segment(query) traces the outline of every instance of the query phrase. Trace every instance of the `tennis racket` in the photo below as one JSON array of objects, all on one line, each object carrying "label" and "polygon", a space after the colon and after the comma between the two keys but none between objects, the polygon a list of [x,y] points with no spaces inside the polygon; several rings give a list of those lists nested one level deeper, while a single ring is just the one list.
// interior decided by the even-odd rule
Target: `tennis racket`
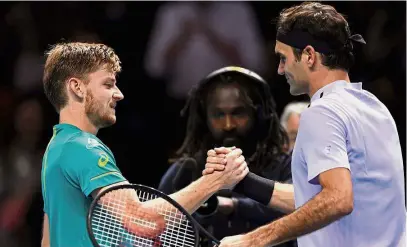
[{"label": "tennis racket", "polygon": [[[198,247],[200,240],[200,233],[204,235],[214,243],[216,247],[221,243],[208,232],[180,205],[166,194],[153,188],[137,184],[124,184],[110,187],[98,195],[92,202],[88,213],[87,224],[87,229],[94,247],[193,247]],[[140,203],[135,199],[129,199],[128,192],[137,194]],[[149,210],[148,212],[140,209],[140,205]]]}]

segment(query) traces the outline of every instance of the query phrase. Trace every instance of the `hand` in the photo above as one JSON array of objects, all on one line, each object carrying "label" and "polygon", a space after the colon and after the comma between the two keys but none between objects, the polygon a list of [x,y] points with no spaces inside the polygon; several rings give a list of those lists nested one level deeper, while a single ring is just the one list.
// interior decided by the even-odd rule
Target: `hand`
[{"label": "hand", "polygon": [[[249,171],[246,163],[244,158],[245,157],[241,155],[243,150],[236,148],[238,149],[234,149],[225,155],[224,159],[226,160],[226,164],[225,168],[222,172],[216,171],[211,174],[209,174],[210,178],[215,180],[213,182],[219,186],[220,184],[220,189],[233,189],[235,185],[239,182],[246,176]],[[210,154],[213,158],[214,150],[208,150],[208,157]]]},{"label": "hand", "polygon": [[166,223],[164,217],[156,212],[151,208],[146,207],[142,203],[138,202],[133,199],[128,199],[126,202],[126,207],[125,214],[122,218],[123,225],[126,230],[140,237],[155,238],[159,235],[164,231],[166,227]]},{"label": "hand", "polygon": [[227,160],[225,159],[226,155],[236,148],[234,147],[229,148],[221,147],[222,148],[217,148],[209,150],[207,154],[208,155],[207,160],[207,164],[206,162],[205,168],[202,173],[204,175],[211,174],[215,171],[223,171],[225,168],[226,162]]},{"label": "hand", "polygon": [[229,237],[226,237],[221,240],[221,244],[217,247],[254,247],[252,246],[260,247],[262,247],[256,244],[255,244],[249,236],[250,235],[245,234],[243,235],[237,235]]}]

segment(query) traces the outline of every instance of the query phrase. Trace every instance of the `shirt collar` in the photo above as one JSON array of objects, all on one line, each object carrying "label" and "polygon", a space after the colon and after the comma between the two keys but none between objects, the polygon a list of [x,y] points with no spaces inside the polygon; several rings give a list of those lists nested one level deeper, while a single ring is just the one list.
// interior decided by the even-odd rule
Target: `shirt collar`
[{"label": "shirt collar", "polygon": [[336,91],[340,89],[347,88],[352,88],[357,90],[361,90],[362,88],[362,84],[361,82],[355,83],[350,83],[344,80],[339,80],[328,84],[318,90],[311,98],[311,103],[318,99],[323,97],[323,96]]}]

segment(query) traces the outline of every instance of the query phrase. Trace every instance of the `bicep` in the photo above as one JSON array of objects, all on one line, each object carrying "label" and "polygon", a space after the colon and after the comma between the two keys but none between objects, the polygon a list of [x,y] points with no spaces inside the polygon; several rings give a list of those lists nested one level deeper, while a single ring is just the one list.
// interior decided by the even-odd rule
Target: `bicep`
[{"label": "bicep", "polygon": [[336,203],[336,207],[343,211],[345,214],[350,212],[353,207],[353,189],[351,175],[350,170],[342,167],[338,167],[324,172],[319,175],[319,182],[323,190],[329,192],[328,195],[335,199]]},{"label": "bicep", "polygon": [[41,244],[41,247],[50,247],[50,243],[49,228],[49,222],[47,214],[44,214],[43,227],[43,232]]},{"label": "bicep", "polygon": [[352,190],[352,184],[351,175],[349,170],[345,168],[339,167],[340,168],[335,168],[324,172],[319,175],[319,182],[322,188],[343,191],[347,191]]},{"label": "bicep", "polygon": [[319,180],[318,176],[322,173],[335,168],[344,168],[350,170],[347,152],[346,141],[346,126],[340,115],[327,107],[318,105],[311,108],[302,114],[300,121],[299,134],[297,138],[297,141],[302,150],[303,157],[307,165],[308,175],[308,181],[314,184],[318,184]]},{"label": "bicep", "polygon": [[127,181],[122,181],[124,182],[115,183],[107,186],[101,187],[96,189],[91,192],[92,198],[95,198],[100,194],[106,190],[112,187],[120,185],[125,185],[130,183]]}]

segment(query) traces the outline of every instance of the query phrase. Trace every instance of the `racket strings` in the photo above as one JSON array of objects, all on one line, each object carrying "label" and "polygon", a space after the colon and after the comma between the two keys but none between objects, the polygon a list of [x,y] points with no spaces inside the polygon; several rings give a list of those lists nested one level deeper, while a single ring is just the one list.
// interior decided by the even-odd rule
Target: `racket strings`
[{"label": "racket strings", "polygon": [[[185,215],[169,203],[155,195],[144,191],[136,191],[132,189],[123,189],[115,191],[109,192],[99,200],[93,211],[91,218],[91,225],[94,236],[98,244],[102,247],[128,247],[132,246],[143,247],[157,247],[162,246],[191,247],[195,246],[195,234],[194,229]],[[162,231],[158,231],[159,225],[157,218],[158,216],[165,219],[165,227]],[[148,204],[149,211],[144,210],[147,206],[140,210],[142,204]],[[134,198],[135,191],[141,204],[136,202]],[[155,217],[151,216],[151,212],[154,212]]]}]

